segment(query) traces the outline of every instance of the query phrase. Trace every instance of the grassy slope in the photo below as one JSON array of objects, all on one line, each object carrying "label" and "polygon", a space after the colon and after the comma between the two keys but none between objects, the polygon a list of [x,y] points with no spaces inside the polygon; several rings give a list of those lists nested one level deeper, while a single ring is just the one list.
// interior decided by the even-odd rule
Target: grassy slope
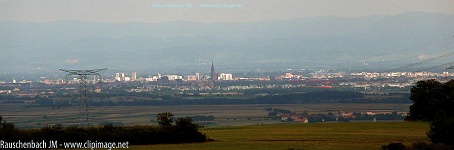
[{"label": "grassy slope", "polygon": [[136,149],[229,149],[287,149],[291,148],[296,149],[380,149],[382,145],[392,142],[402,142],[406,144],[410,144],[417,141],[427,141],[429,140],[425,134],[429,128],[427,123],[419,122],[383,122],[371,123],[362,122],[360,123],[321,123],[299,124],[285,124],[259,125],[232,127],[207,128],[200,130],[209,137],[216,140],[213,142],[186,144],[164,144],[154,145],[132,146],[129,148]]}]

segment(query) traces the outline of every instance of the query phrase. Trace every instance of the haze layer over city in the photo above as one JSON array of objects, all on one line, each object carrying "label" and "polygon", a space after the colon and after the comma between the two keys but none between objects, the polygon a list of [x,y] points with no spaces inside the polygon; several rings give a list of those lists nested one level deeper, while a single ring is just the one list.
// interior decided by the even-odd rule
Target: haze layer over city
[{"label": "haze layer over city", "polygon": [[[96,130],[101,136],[117,128],[119,133],[112,133],[112,140],[130,138],[125,141],[106,141],[129,143],[143,149],[181,148],[185,147],[215,149],[240,146],[240,149],[299,149],[310,144],[309,149],[330,149],[341,147],[348,149],[387,149],[386,145],[397,141],[407,145],[419,141],[436,143],[428,130],[430,119],[425,118],[414,114],[417,103],[418,98],[429,100],[452,100],[449,93],[454,77],[454,0],[291,0],[287,1],[273,0],[109,0],[83,0],[79,1],[59,0],[12,1],[0,0],[0,134],[13,133],[10,139],[0,137],[1,142],[19,140],[43,140],[51,136],[37,134],[38,130],[63,130],[80,128],[80,132]],[[253,136],[239,136],[227,134],[234,130]],[[85,138],[103,141],[103,137],[84,134]],[[418,89],[426,84],[432,86],[422,95]],[[185,143],[201,142],[193,145],[173,145],[169,143]],[[337,129],[330,135],[317,135],[327,133],[324,129]],[[333,142],[332,147],[325,147],[323,142]],[[162,135],[154,133],[170,134],[161,140]],[[442,95],[427,98],[423,95]],[[77,142],[70,138],[61,141]],[[364,135],[350,139],[351,135]],[[256,130],[265,132],[251,134]],[[289,129],[278,133],[278,129]],[[289,147],[281,142],[289,142]],[[316,131],[319,125],[322,132]]]},{"label": "haze layer over city", "polygon": [[[0,72],[4,75],[35,73],[48,73],[57,74],[59,69],[79,69],[108,68],[112,70],[147,73],[193,73],[197,72],[208,73],[211,62],[215,60],[218,70],[233,72],[262,70],[266,72],[279,71],[287,69],[309,69],[323,67],[339,70],[372,71],[380,72],[408,65],[447,54],[453,50],[454,19],[451,1],[428,2],[398,1],[290,1],[283,2],[271,1],[231,1],[227,3],[220,1],[137,1],[125,3],[121,1],[105,2],[82,1],[69,3],[58,1],[9,2],[5,0],[2,4],[0,19],[2,55],[0,61],[2,65]],[[436,62],[431,61],[408,69],[413,71],[451,62],[452,55]],[[227,4],[207,8],[202,4]],[[191,6],[169,5],[185,3]]]}]

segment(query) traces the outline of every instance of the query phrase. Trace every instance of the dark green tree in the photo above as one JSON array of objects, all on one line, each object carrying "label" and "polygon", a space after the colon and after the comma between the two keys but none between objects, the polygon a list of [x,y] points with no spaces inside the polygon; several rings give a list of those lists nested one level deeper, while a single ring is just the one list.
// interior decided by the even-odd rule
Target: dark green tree
[{"label": "dark green tree", "polygon": [[454,142],[453,144],[454,138],[454,116],[447,117],[441,113],[439,113],[436,119],[430,123],[430,129],[427,133],[427,135],[431,140],[434,143],[442,143],[450,146],[454,146]]},{"label": "dark green tree", "polygon": [[16,137],[20,136],[18,134],[18,131],[13,123],[8,123],[5,121],[3,121],[3,119],[0,115],[0,138],[2,138],[2,140],[9,141],[13,141],[19,139]]},{"label": "dark green tree", "polygon": [[157,114],[158,125],[159,124],[161,126],[172,126],[173,121],[172,117],[175,115],[169,112],[164,112],[162,113]]},{"label": "dark green tree", "polygon": [[440,110],[440,105],[444,98],[445,97],[443,93],[442,86],[443,84],[433,79],[431,80],[418,81],[415,86],[414,85],[411,89],[410,101],[411,100],[413,101],[413,105],[410,106],[410,114],[408,118],[407,116],[407,120],[417,120],[430,121],[435,118],[436,112],[436,111]]},{"label": "dark green tree", "polygon": [[405,150],[406,148],[406,146],[404,144],[400,143],[391,143],[387,145],[383,145],[382,148],[382,150]]},{"label": "dark green tree", "polygon": [[445,83],[441,83],[435,80],[418,81],[415,86],[412,87],[410,99],[413,101],[413,105],[410,106],[410,115],[405,119],[410,120],[417,120],[430,121],[430,130],[426,133],[433,143],[442,143],[447,145],[454,146],[453,142],[454,140],[454,80],[451,80]]},{"label": "dark green tree", "polygon": [[178,128],[185,129],[189,129],[196,130],[200,127],[199,125],[192,122],[192,118],[188,117],[183,117],[185,118],[177,118],[177,120],[175,122],[175,126]]}]

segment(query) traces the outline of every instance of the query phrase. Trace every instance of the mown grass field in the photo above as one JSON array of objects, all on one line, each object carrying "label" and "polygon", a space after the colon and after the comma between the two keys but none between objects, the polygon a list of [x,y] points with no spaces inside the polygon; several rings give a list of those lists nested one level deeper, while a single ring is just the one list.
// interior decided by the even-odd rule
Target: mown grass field
[{"label": "mown grass field", "polygon": [[409,144],[419,141],[430,141],[425,134],[429,128],[427,123],[421,122],[359,122],[355,123],[320,123],[298,124],[278,124],[258,125],[227,127],[217,127],[200,129],[204,133],[209,137],[216,141],[202,143],[180,144],[167,144],[131,146],[130,149],[183,149],[187,150],[196,149],[289,149],[308,149],[312,150],[340,149],[381,149],[381,145],[388,144],[392,142],[401,142],[405,144]]}]

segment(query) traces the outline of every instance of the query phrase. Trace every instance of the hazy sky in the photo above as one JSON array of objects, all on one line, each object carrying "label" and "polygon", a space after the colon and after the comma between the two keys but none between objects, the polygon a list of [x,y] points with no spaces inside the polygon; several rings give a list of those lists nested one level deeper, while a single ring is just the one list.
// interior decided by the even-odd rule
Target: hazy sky
[{"label": "hazy sky", "polygon": [[454,0],[0,0],[0,20],[11,20],[41,22],[45,22],[63,20],[78,20],[100,22],[113,22],[117,23],[130,22],[164,22],[180,20],[199,22],[248,22],[268,20],[283,20],[296,18],[320,16],[333,16],[352,17],[374,15],[393,15],[408,12],[428,12],[450,14],[454,14]]}]

